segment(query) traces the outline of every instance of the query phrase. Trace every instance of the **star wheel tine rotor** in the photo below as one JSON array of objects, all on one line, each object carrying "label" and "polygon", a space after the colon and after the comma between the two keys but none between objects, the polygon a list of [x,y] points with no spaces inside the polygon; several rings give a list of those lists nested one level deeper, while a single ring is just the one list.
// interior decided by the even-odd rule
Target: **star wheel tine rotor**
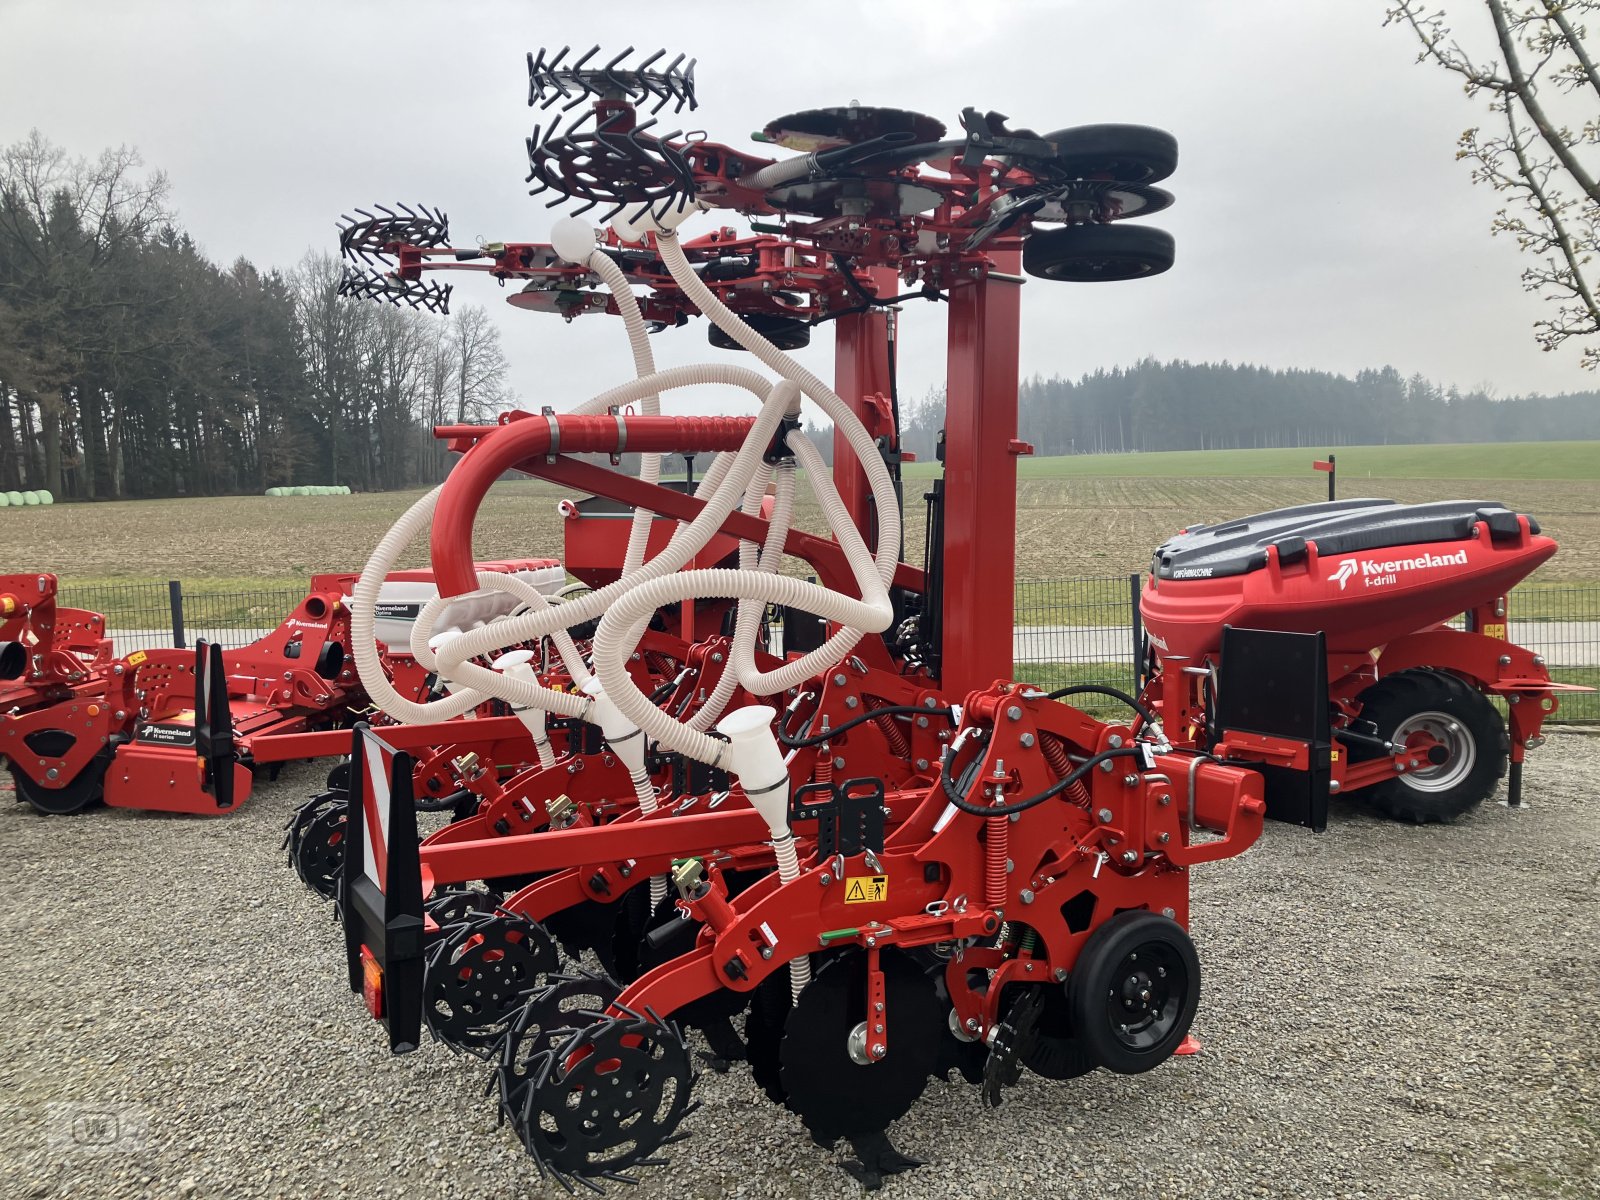
[{"label": "star wheel tine rotor", "polygon": [[290,864],[294,864],[297,846],[305,828],[323,808],[336,801],[348,797],[343,789],[331,788],[312,796],[295,808],[285,825],[281,848],[287,851]]},{"label": "star wheel tine rotor", "polygon": [[289,850],[291,863],[302,882],[325,899],[335,899],[344,868],[344,843],[349,807],[348,794],[341,792],[328,792],[315,797],[298,810],[287,831],[285,843]]},{"label": "star wheel tine rotor", "polygon": [[338,294],[342,296],[388,302],[397,306],[403,303],[413,308],[430,311],[443,315],[448,314],[452,285],[419,279],[410,280],[376,270],[346,267],[339,283]]},{"label": "star wheel tine rotor", "polygon": [[522,1113],[514,1120],[520,1140],[539,1165],[570,1189],[572,1180],[592,1184],[593,1179],[631,1180],[623,1173],[635,1167],[665,1163],[656,1153],[676,1138],[679,1124],[697,1106],[689,1101],[696,1078],[687,1045],[677,1027],[630,1012],[604,1017],[573,1033],[563,1044],[544,1052],[531,1076]]},{"label": "star wheel tine rotor", "polygon": [[630,111],[614,110],[603,115],[588,117],[562,132],[560,115],[543,129],[536,127],[528,142],[530,196],[552,190],[557,196],[551,207],[568,198],[585,202],[575,214],[603,204],[609,207],[601,219],[608,220],[628,204],[650,204],[659,214],[694,197],[694,173],[680,151],[670,144],[682,131],[659,135],[648,132],[656,123],[653,119],[634,125]]},{"label": "star wheel tine rotor", "polygon": [[[887,1053],[877,1060],[861,1052],[873,1039],[867,1009],[867,954],[851,949],[828,961],[815,975],[788,1016],[780,1049],[782,1082],[788,1107],[801,1118],[817,1143],[830,1146],[842,1136],[857,1144],[867,1170],[872,1171],[864,1148],[875,1143],[893,1121],[906,1113],[922,1093],[937,1064],[947,1018],[932,981],[910,957],[889,947],[879,955],[885,987]],[[882,1154],[887,1139],[874,1155],[885,1172],[891,1159]]]},{"label": "star wheel tine rotor", "polygon": [[697,61],[680,54],[664,64],[665,49],[657,50],[630,69],[622,63],[634,51],[631,46],[608,60],[601,58],[598,44],[576,59],[569,59],[570,46],[552,53],[543,48],[527,56],[529,76],[529,107],[549,108],[558,105],[566,112],[586,102],[601,99],[643,107],[649,104],[651,113],[659,112],[668,102],[675,102],[673,112],[697,108],[693,73]]},{"label": "star wheel tine rotor", "polygon": [[606,975],[578,969],[570,973],[550,976],[545,987],[531,994],[507,1025],[498,1047],[498,1062],[489,1086],[498,1094],[500,1121],[510,1120],[517,1127],[527,1099],[526,1093],[532,1075],[542,1067],[544,1055],[569,1038],[577,1030],[600,1019],[622,990],[617,982]]},{"label": "star wheel tine rotor", "polygon": [[386,264],[392,261],[397,246],[439,247],[448,243],[448,217],[442,211],[432,210],[420,204],[414,208],[402,203],[396,206],[400,211],[381,204],[373,205],[377,212],[357,208],[354,216],[343,213],[339,227],[340,250],[343,256],[369,264],[376,262]]},{"label": "star wheel tine rotor", "polygon": [[451,885],[437,890],[425,903],[425,910],[440,928],[441,936],[448,928],[497,912],[504,898],[499,892],[492,890],[478,890],[459,885]]},{"label": "star wheel tine rotor", "polygon": [[540,987],[558,968],[559,958],[554,942],[538,924],[513,915],[492,914],[450,926],[432,943],[424,961],[424,1014],[433,1036],[455,1049],[481,1056],[490,1054],[530,990]]}]

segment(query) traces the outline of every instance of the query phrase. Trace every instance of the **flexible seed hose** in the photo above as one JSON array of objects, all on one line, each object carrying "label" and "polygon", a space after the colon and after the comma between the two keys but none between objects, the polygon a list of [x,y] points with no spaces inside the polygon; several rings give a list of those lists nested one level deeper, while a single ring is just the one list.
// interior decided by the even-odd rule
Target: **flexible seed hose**
[{"label": "flexible seed hose", "polygon": [[[589,257],[586,265],[600,277],[612,294],[624,323],[638,378],[652,376],[656,370],[647,327],[637,300],[623,272],[613,259],[597,248]],[[623,575],[627,574],[643,563],[653,516],[648,510],[640,509],[634,513],[623,564]],[[660,458],[655,453],[641,455],[640,480],[652,486],[660,481]],[[641,398],[640,404],[644,415],[656,415],[660,413],[659,393],[651,393]]]},{"label": "flexible seed hose", "polygon": [[[753,543],[741,543],[740,569],[753,569],[765,574],[775,574],[782,558],[784,542],[792,522],[795,487],[795,468],[786,462],[778,466],[773,510],[769,519],[768,538],[756,558]],[[702,731],[711,727],[721,715],[738,686],[737,657],[733,656],[707,702],[689,720],[690,727]],[[767,605],[746,599],[739,602],[733,645],[753,644]],[[758,513],[760,500],[758,496],[756,507]],[[747,549],[751,559],[747,562]]]},{"label": "flexible seed hose", "polygon": [[[657,386],[661,391],[695,382],[737,382],[762,396],[764,403],[746,442],[720,470],[725,473],[695,519],[678,529],[663,551],[628,578],[619,580],[558,608],[529,613],[454,636],[435,652],[440,672],[496,694],[496,675],[466,660],[509,644],[541,638],[554,630],[600,617],[627,592],[683,568],[720,529],[722,522],[734,510],[785,414],[798,404],[799,394],[794,384],[781,380],[774,384],[740,367],[726,373],[715,364],[692,368],[675,368],[612,390],[589,402],[603,408],[622,399],[631,400]],[[615,700],[619,695],[602,675],[601,680]],[[619,706],[638,725],[637,716],[619,701]]]},{"label": "flexible seed hose", "polygon": [[862,601],[810,585],[745,572],[690,571],[669,580],[657,577],[638,584],[603,616],[592,648],[596,673],[620,709],[659,742],[699,760],[721,765],[726,745],[656,709],[627,675],[625,663],[633,648],[632,624],[670,601],[729,596],[789,604],[839,623],[842,628],[819,648],[777,672],[759,673],[753,663],[753,629],[734,643],[735,662],[745,665],[738,681],[757,695],[787,687],[841,661],[865,632],[881,632],[893,617],[886,590],[898,562],[900,521],[891,481],[874,442],[854,412],[826,385],[731,312],[697,277],[672,232],[657,233],[657,248],[670,274],[692,302],[723,331],[823,406],[857,454],[880,501],[880,542],[877,556],[869,555],[814,446],[792,433],[787,441],[824,509],[828,524],[840,541],[863,597]]}]

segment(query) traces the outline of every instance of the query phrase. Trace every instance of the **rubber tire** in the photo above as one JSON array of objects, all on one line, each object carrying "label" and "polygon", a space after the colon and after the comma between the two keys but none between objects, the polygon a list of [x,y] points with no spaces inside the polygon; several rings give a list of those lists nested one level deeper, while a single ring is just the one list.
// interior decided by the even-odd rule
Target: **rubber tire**
[{"label": "rubber tire", "polygon": [[[1187,1034],[1199,1005],[1200,971],[1197,953],[1186,931],[1174,919],[1139,909],[1115,914],[1090,935],[1071,970],[1066,986],[1072,1025],[1088,1058],[1109,1070],[1122,1074],[1143,1073],[1161,1064],[1174,1053]],[[1132,1048],[1119,1040],[1106,1017],[1106,992],[1117,986],[1117,974],[1125,958],[1153,942],[1168,946],[1184,964],[1187,975],[1177,1019],[1156,1044],[1144,1049]]]},{"label": "rubber tire", "polygon": [[[1415,787],[1404,774],[1354,793],[1384,815],[1414,824],[1447,823],[1467,813],[1495,793],[1507,767],[1509,743],[1505,724],[1489,700],[1472,685],[1450,673],[1427,667],[1401,671],[1382,679],[1359,695],[1360,718],[1375,725],[1378,734],[1386,739],[1416,714],[1441,711],[1454,717],[1475,743],[1476,760],[1470,773],[1453,788],[1432,793]],[[1379,751],[1351,748],[1352,762],[1380,757]]]},{"label": "rubber tire", "polygon": [[1127,224],[1107,225],[1076,225],[1048,230],[1035,230],[1024,243],[1023,266],[1030,275],[1054,281],[1075,282],[1111,282],[1154,277],[1172,268],[1176,249],[1172,235],[1156,228]]},{"label": "rubber tire", "polygon": [[1178,165],[1178,145],[1174,135],[1155,127],[1125,124],[1094,124],[1067,128],[1046,134],[1043,139],[1057,144],[1057,153],[1053,162],[1058,172],[1080,177],[1109,174],[1118,182],[1154,184],[1170,176]]}]

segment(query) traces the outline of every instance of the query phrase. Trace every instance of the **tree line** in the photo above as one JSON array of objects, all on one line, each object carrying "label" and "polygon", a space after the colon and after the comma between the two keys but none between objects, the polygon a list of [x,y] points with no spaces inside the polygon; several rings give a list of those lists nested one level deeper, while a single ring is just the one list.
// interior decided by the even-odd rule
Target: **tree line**
[{"label": "tree line", "polygon": [[[170,183],[124,147],[90,160],[72,157],[36,133],[0,151],[0,490],[48,490],[63,500],[246,493],[282,485],[342,483],[358,490],[397,488],[442,479],[451,458],[428,432],[433,424],[482,419],[512,405],[498,330],[483,308],[467,307],[446,318],[340,298],[338,258],[313,251],[288,271],[212,262],[182,228],[170,206]],[[1034,376],[1020,385],[1020,433],[1042,455],[1193,449],[1600,438],[1600,393],[1496,399],[1481,389],[1465,393],[1386,366],[1347,377],[1320,371],[1151,359],[1070,379]],[[930,460],[943,422],[943,394],[935,391],[902,407],[905,448]]]},{"label": "tree line", "polygon": [[313,251],[290,271],[260,268],[242,258],[225,267],[211,261],[182,228],[170,206],[170,184],[161,171],[146,171],[132,149],[107,150],[95,159],[73,158],[37,133],[0,150],[0,489],[45,489],[66,500],[255,492],[277,485],[344,484],[361,491],[401,487],[442,478],[449,457],[427,432],[432,424],[475,419],[510,405],[498,332],[484,309],[467,307],[447,319],[339,298],[340,261]]},{"label": "tree line", "polygon": [[[1039,455],[1281,447],[1600,439],[1600,392],[1496,399],[1482,389],[1465,392],[1415,375],[1405,378],[1392,366],[1359,371],[1354,378],[1317,370],[1277,370],[1259,366],[1146,359],[1129,367],[1098,370],[1075,379],[1035,376],[1023,381],[1019,390],[1019,431]],[[944,394],[938,389],[904,407],[902,425],[904,445],[922,459],[931,458],[944,416]]]}]

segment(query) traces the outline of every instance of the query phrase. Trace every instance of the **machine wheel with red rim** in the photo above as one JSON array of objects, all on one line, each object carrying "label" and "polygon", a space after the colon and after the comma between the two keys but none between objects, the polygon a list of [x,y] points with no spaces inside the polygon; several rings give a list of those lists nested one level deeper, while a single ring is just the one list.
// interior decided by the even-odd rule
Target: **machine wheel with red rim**
[{"label": "machine wheel with red rim", "polygon": [[[1486,697],[1466,681],[1447,672],[1426,668],[1396,672],[1361,693],[1361,719],[1375,725],[1377,735],[1398,746],[1430,742],[1425,754],[1401,761],[1407,769],[1361,793],[1379,811],[1393,818],[1418,824],[1450,821],[1466,813],[1493,794],[1506,771],[1508,746],[1504,722]],[[1379,750],[1352,746],[1351,759],[1358,761],[1380,756]]]}]

